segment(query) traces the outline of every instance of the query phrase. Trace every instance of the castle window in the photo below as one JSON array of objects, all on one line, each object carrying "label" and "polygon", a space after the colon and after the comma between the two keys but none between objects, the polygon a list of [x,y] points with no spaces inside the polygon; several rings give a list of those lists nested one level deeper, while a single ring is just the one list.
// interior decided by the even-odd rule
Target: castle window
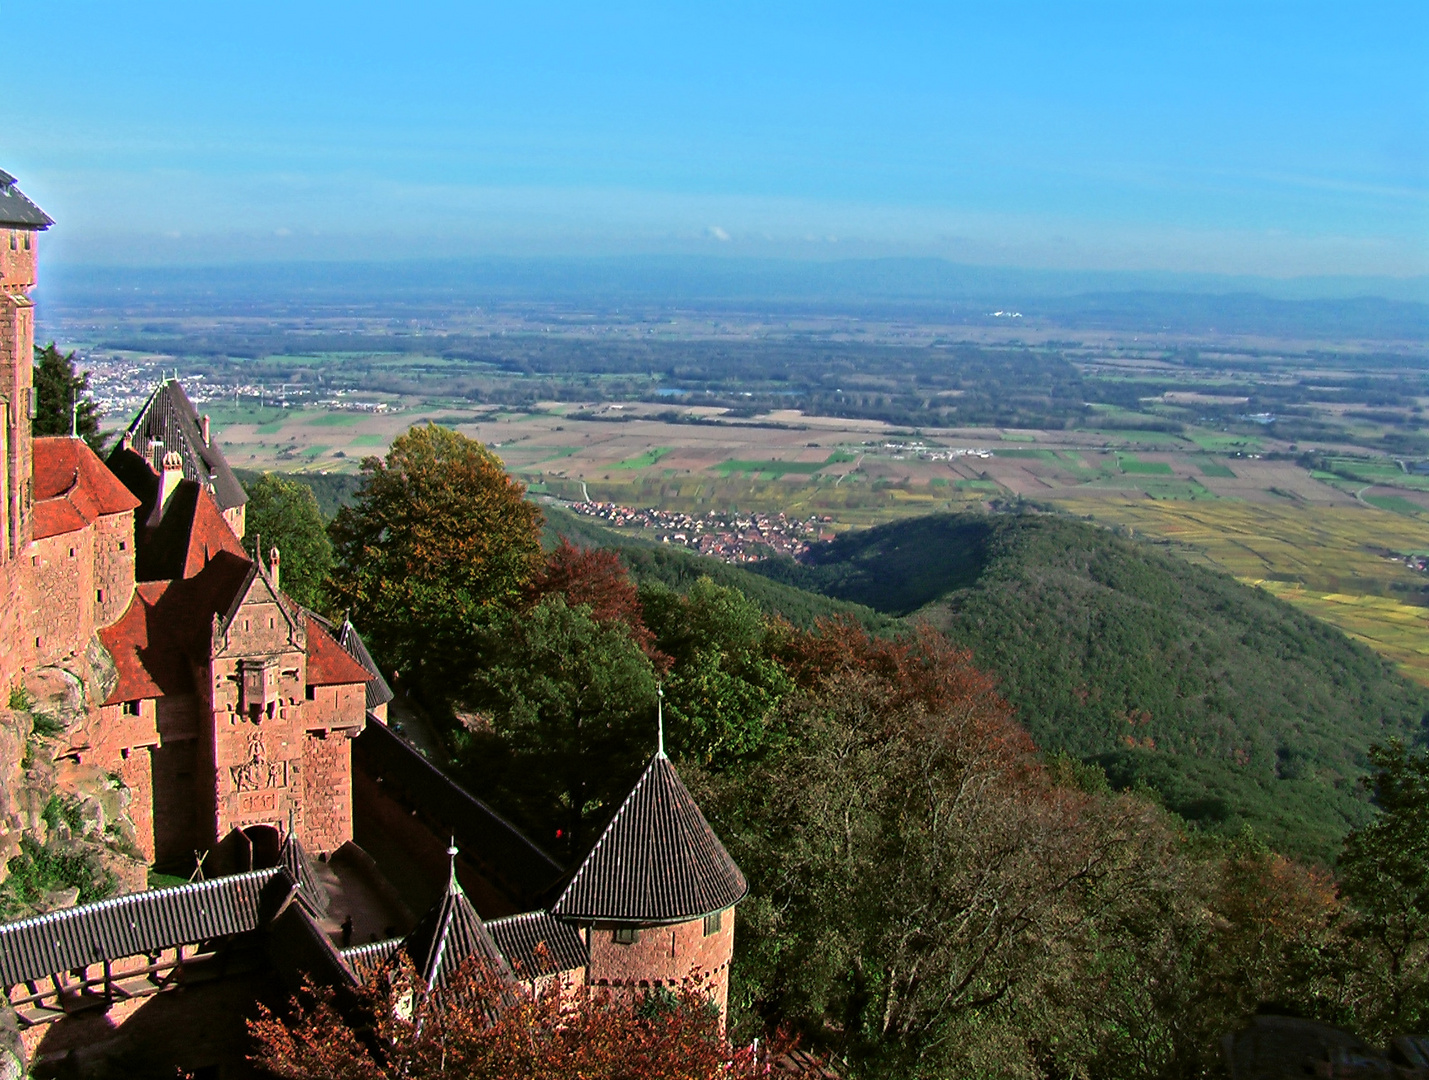
[{"label": "castle window", "polygon": [[121,714],[127,716],[139,716],[141,713],[141,701],[137,700],[123,702],[121,708]]},{"label": "castle window", "polygon": [[613,936],[614,943],[627,945],[637,943],[639,939],[639,930],[636,928],[621,928],[614,929]]},{"label": "castle window", "polygon": [[718,911],[705,916],[703,922],[703,932],[704,936],[710,936],[720,931],[722,927],[722,911]]},{"label": "castle window", "polygon": [[103,603],[105,598],[103,589],[97,589],[96,592],[96,602]]},{"label": "castle window", "polygon": [[69,550],[69,557],[74,558],[76,554],[76,549],[72,547]]},{"label": "castle window", "polygon": [[25,250],[31,250],[31,234],[29,230],[24,230],[24,243],[23,245]]},{"label": "castle window", "polygon": [[316,687],[312,685],[306,686],[306,700],[311,701],[316,701]]},{"label": "castle window", "polygon": [[17,250],[17,231],[12,229],[10,232],[10,246],[11,250]]},{"label": "castle window", "polygon": [[123,551],[127,550],[127,541],[124,540],[120,540],[118,546],[119,550]]}]

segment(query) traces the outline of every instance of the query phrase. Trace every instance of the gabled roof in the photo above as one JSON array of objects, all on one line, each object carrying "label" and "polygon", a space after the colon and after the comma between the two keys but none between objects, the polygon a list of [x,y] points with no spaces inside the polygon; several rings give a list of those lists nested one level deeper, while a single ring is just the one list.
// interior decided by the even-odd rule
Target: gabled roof
[{"label": "gabled roof", "polygon": [[274,870],[263,870],[165,889],[152,890],[71,908],[0,926],[0,983],[7,986],[99,962],[252,930],[260,924],[265,889],[274,875]]},{"label": "gabled roof", "polygon": [[214,496],[193,480],[182,479],[163,506],[158,501],[161,489],[160,479],[144,458],[121,445],[111,453],[107,461],[109,470],[139,502],[136,518],[136,578],[142,582],[194,576],[219,550],[247,558],[239,539],[225,518]]},{"label": "gabled roof", "polygon": [[12,175],[0,170],[0,226],[27,228],[42,230],[53,224],[53,220],[19,190]]},{"label": "gabled roof", "polygon": [[376,782],[383,784],[390,797],[403,799],[426,819],[452,831],[465,851],[482,864],[486,872],[521,903],[534,903],[562,878],[564,868],[494,810],[467,791],[384,723],[368,723],[352,744],[354,767]]},{"label": "gabled roof", "polygon": [[155,444],[161,443],[165,452],[176,451],[182,459],[184,477],[197,483],[212,493],[222,511],[247,503],[247,495],[216,445],[204,443],[197,413],[177,380],[166,379],[158,385],[126,431],[111,457],[129,447],[143,459],[152,462]]},{"label": "gabled roof", "polygon": [[346,652],[324,627],[321,622],[309,613],[305,613],[307,621],[307,684],[313,686],[370,683],[373,677],[359,662]]},{"label": "gabled roof", "polygon": [[447,886],[440,898],[404,939],[403,948],[409,955],[428,988],[444,988],[449,977],[466,961],[473,958],[490,963],[501,975],[510,976],[510,970],[498,946],[456,879],[455,862],[456,848],[448,849],[453,862]]},{"label": "gabled roof", "polygon": [[83,440],[70,437],[40,437],[33,441],[33,496],[32,537],[41,539],[77,530],[104,516],[134,510],[140,501],[124,487]]},{"label": "gabled roof", "polygon": [[[345,619],[340,627],[315,612],[308,612],[309,618],[335,637],[338,644],[372,677],[367,685],[365,708],[370,711],[393,700],[394,694],[352,623]],[[313,682],[310,666],[309,683]]]},{"label": "gabled roof", "polygon": [[688,920],[728,908],[747,895],[746,880],[707,822],[663,751],[658,752],[550,911],[555,915],[571,918],[660,923]]},{"label": "gabled roof", "polygon": [[290,816],[290,824],[279,851],[279,864],[296,883],[297,897],[306,907],[311,915],[319,917],[326,913],[330,899],[326,888],[318,878],[315,867],[293,828]]},{"label": "gabled roof", "polygon": [[248,559],[223,551],[192,578],[138,584],[132,601],[120,619],[99,631],[100,639],[114,660],[119,680],[104,704],[194,692],[192,664],[208,659],[214,614],[227,610],[252,570]]}]

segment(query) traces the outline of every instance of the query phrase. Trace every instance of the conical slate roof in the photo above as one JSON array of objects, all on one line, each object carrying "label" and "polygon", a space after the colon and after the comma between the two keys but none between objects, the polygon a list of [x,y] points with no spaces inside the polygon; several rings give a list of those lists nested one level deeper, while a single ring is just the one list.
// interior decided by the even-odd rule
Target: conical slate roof
[{"label": "conical slate roof", "polygon": [[441,898],[422,918],[404,941],[403,946],[428,987],[433,989],[445,986],[448,977],[468,958],[478,957],[509,978],[510,969],[491,934],[457,882],[455,872],[455,854],[453,848],[453,866],[448,885]]},{"label": "conical slate roof", "polygon": [[555,915],[573,918],[642,922],[679,922],[699,917],[730,907],[744,897],[748,889],[744,876],[716,836],[662,749],[655,757],[550,911]]}]

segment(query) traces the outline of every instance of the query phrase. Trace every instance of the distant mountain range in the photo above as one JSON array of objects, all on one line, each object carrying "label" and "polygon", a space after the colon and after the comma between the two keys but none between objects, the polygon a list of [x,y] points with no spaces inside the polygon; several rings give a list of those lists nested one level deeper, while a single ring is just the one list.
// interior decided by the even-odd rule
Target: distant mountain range
[{"label": "distant mountain range", "polygon": [[374,263],[291,263],[188,267],[52,266],[37,297],[69,315],[92,309],[278,313],[339,304],[359,304],[374,312],[411,309],[457,312],[488,304],[552,303],[589,309],[664,308],[869,315],[890,314],[956,323],[991,324],[1019,317],[1026,324],[1081,330],[1257,334],[1293,337],[1429,341],[1429,278],[1321,278],[1284,279],[1122,271],[1081,272],[968,266],[935,259],[890,258],[822,262],[653,256],[620,258],[421,260]]}]

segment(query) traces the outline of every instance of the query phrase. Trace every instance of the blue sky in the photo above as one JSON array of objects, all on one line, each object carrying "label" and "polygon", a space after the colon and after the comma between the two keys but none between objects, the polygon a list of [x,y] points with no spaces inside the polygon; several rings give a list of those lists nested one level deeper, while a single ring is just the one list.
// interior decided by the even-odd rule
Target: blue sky
[{"label": "blue sky", "polygon": [[763,4],[321,3],[0,1],[8,65],[27,61],[19,102],[0,125],[0,163],[60,222],[51,239],[53,257],[72,262],[157,262],[474,255],[693,253],[818,258],[912,253],[994,265],[1295,275],[1429,274],[1429,3],[1239,3]]}]

